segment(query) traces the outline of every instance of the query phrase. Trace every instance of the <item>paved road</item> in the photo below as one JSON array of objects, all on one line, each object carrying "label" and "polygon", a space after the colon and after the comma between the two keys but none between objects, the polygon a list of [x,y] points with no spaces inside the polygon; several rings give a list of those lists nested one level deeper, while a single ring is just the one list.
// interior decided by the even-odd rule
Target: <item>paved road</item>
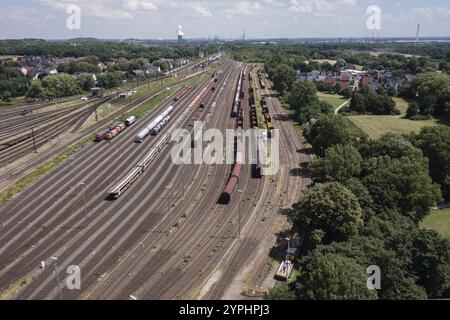
[{"label": "paved road", "polygon": [[342,108],[343,108],[351,101],[347,101],[344,103],[335,110],[335,114],[338,114]]}]

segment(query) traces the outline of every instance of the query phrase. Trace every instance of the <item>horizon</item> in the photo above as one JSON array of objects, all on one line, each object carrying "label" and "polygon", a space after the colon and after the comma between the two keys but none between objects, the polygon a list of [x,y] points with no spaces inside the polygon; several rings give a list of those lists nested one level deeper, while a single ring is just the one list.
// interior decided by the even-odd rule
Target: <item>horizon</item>
[{"label": "horizon", "polygon": [[385,0],[252,0],[242,1],[220,0],[207,1],[197,0],[184,1],[178,0],[98,0],[94,2],[86,0],[24,0],[19,4],[11,0],[4,0],[0,20],[0,39],[36,38],[49,40],[58,39],[88,38],[107,39],[147,39],[176,40],[181,25],[185,39],[213,39],[217,37],[223,39],[289,39],[332,38],[415,38],[418,24],[421,24],[419,37],[448,37],[450,28],[450,4],[443,0],[416,0],[410,1],[402,0],[394,2]]}]

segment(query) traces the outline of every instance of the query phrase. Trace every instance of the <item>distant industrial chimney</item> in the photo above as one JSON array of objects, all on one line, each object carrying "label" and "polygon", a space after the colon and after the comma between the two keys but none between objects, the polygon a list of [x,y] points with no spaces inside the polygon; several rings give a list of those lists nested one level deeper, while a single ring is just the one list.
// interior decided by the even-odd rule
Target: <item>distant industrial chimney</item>
[{"label": "distant industrial chimney", "polygon": [[180,25],[179,25],[177,30],[178,36],[178,42],[181,43],[183,42],[183,35],[184,37],[183,27]]},{"label": "distant industrial chimney", "polygon": [[418,24],[417,29],[416,39],[416,43],[420,42],[419,41],[420,26],[420,24]]}]

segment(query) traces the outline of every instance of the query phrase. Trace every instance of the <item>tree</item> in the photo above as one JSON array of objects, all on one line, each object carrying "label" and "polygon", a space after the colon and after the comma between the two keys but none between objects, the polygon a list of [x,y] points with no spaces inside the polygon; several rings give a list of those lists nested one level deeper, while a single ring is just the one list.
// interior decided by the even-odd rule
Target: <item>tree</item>
[{"label": "tree", "polygon": [[339,93],[341,95],[346,99],[350,99],[352,95],[353,91],[349,88],[344,88],[346,89],[342,89]]},{"label": "tree", "polygon": [[373,200],[369,192],[360,179],[354,177],[342,182],[357,198],[360,205],[362,209],[362,218],[364,222],[366,222],[375,215],[373,208]]},{"label": "tree", "polygon": [[43,89],[42,84],[40,80],[36,80],[31,83],[31,86],[26,95],[27,97],[32,98],[41,98],[42,96]]},{"label": "tree", "polygon": [[450,115],[450,75],[442,73],[430,72],[432,73],[423,73],[416,76],[411,85],[412,90],[418,94],[418,100],[422,110],[422,114],[432,113],[439,115]]},{"label": "tree", "polygon": [[317,154],[322,154],[322,151],[334,145],[341,144],[341,145],[350,144],[356,145],[362,137],[361,133],[354,130],[354,128],[350,122],[350,120],[340,115],[331,114],[321,116],[311,127],[307,133],[306,131],[306,136],[313,146],[314,149]]},{"label": "tree", "polygon": [[424,166],[427,166],[427,161],[423,157],[421,150],[416,147],[406,138],[396,134],[392,133],[387,133],[380,137],[379,139],[367,141],[366,143],[360,145],[359,151],[364,159],[384,157],[388,156],[389,158],[394,159],[408,158],[412,160],[416,160],[422,162]]},{"label": "tree", "polygon": [[436,232],[432,230],[419,230],[416,234],[413,244],[412,252],[413,268],[419,279],[418,283],[424,287],[430,297],[436,298],[440,298],[444,292],[450,288],[450,243],[448,240],[444,239]]},{"label": "tree", "polygon": [[412,102],[408,104],[410,105],[409,106],[406,113],[406,118],[412,118],[418,115],[419,115],[420,110],[419,106],[416,102]]},{"label": "tree", "polygon": [[84,91],[89,91],[95,86],[95,82],[91,74],[83,74],[78,77],[77,82],[80,88]]},{"label": "tree", "polygon": [[316,85],[312,82],[298,80],[293,83],[292,88],[289,95],[288,101],[290,106],[298,113],[300,113],[301,108],[314,101],[317,99],[317,89]]},{"label": "tree", "polygon": [[430,175],[435,182],[440,184],[444,197],[448,200],[450,200],[450,128],[447,126],[438,126],[434,127],[424,127],[418,135],[414,135],[410,138],[416,146],[421,149],[423,153],[429,160],[429,169]]},{"label": "tree", "polygon": [[377,159],[377,167],[368,175],[361,180],[368,190],[374,201],[375,210],[379,213],[385,211],[398,209],[402,214],[409,217],[414,223],[418,224],[429,212],[431,207],[441,200],[441,193],[438,186],[434,184],[428,174],[428,171],[421,161],[412,160],[407,158],[397,159],[391,159],[387,157]]},{"label": "tree", "polygon": [[281,284],[269,290],[265,297],[266,300],[295,300],[296,298],[295,291],[290,289],[288,285],[284,284]]},{"label": "tree", "polygon": [[319,159],[313,162],[309,167],[312,177],[315,181],[323,183],[326,182],[344,182],[352,177],[359,175],[361,172],[362,157],[356,148],[350,145],[336,145],[327,149],[325,157]]},{"label": "tree", "polygon": [[361,225],[361,219],[362,211],[357,198],[353,193],[341,184],[332,182],[334,183],[318,184],[306,191],[304,196],[298,205],[296,215],[296,225],[302,233],[308,236],[313,230],[324,230],[324,236],[323,240],[328,243],[334,241],[342,241],[353,235],[358,234],[358,229]]},{"label": "tree", "polygon": [[72,96],[81,93],[81,90],[77,83],[77,81],[72,77],[66,74],[59,74],[57,75],[44,77],[42,80],[42,86],[47,89],[49,93],[55,97],[59,97]]},{"label": "tree", "polygon": [[365,114],[366,112],[366,104],[365,99],[363,95],[359,93],[354,93],[352,99],[351,98],[350,109],[354,111],[361,114]]},{"label": "tree", "polygon": [[323,101],[320,101],[317,99],[314,100],[301,108],[298,115],[298,119],[301,124],[305,124],[315,119],[321,118],[320,117],[325,114],[329,114],[334,112],[334,109],[332,105],[327,102]]},{"label": "tree", "polygon": [[313,251],[301,260],[301,275],[299,278],[297,287],[299,299],[316,300],[348,300],[352,299],[359,300],[373,300],[377,298],[377,294],[375,290],[369,290],[366,285],[367,277],[366,270],[353,259],[336,254],[327,254],[323,255],[317,251]]},{"label": "tree", "polygon": [[273,74],[272,78],[274,85],[274,89],[278,91],[281,95],[284,94],[285,91],[289,91],[294,83],[297,79],[297,72],[290,66],[286,64],[281,64],[274,69],[272,73]]}]

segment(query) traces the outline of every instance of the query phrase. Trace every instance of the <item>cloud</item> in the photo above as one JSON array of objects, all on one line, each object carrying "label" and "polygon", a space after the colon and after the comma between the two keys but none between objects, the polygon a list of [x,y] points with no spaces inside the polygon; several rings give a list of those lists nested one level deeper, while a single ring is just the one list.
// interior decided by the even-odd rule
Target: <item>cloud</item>
[{"label": "cloud", "polygon": [[192,1],[170,0],[160,0],[161,5],[171,8],[176,9],[181,9],[181,14],[184,16],[188,16],[198,18],[212,18],[213,16],[212,12],[211,12],[207,3],[203,1]]},{"label": "cloud", "polygon": [[308,13],[312,12],[312,6],[310,6],[303,2],[304,1],[300,2],[297,0],[291,0],[290,2],[290,6],[288,10],[292,12],[300,13],[304,13],[308,12]]},{"label": "cloud", "polygon": [[233,16],[238,16],[236,15],[244,16],[248,16],[256,14],[260,12],[261,10],[261,6],[259,2],[239,1],[231,8],[226,10],[226,14],[227,18],[231,18]]},{"label": "cloud", "polygon": [[146,11],[152,11],[157,10],[157,7],[153,2],[144,0],[124,0],[123,7],[126,9],[133,11],[141,10]]}]

